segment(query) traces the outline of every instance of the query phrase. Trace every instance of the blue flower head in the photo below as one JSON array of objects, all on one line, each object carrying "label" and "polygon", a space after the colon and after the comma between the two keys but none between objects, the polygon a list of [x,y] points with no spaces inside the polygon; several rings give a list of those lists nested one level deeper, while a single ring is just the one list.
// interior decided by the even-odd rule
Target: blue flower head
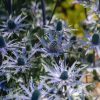
[{"label": "blue flower head", "polygon": [[17,59],[17,64],[18,66],[22,66],[25,65],[25,61],[24,58],[20,57]]},{"label": "blue flower head", "polygon": [[68,74],[67,71],[63,71],[60,76],[60,79],[65,80],[69,79],[68,78]]},{"label": "blue flower head", "polygon": [[[49,29],[48,27],[43,30],[45,30],[44,33],[45,31],[44,36],[40,37],[37,35],[36,35],[39,40],[41,43],[43,47],[44,48],[40,48],[40,51],[44,53],[46,57],[47,56],[56,56],[56,57],[62,54],[63,52],[64,54],[64,50],[65,51],[67,47],[67,43],[65,39],[64,41],[64,36],[63,27],[60,21],[58,22],[56,27],[51,27],[51,25]],[[58,31],[58,28],[62,28],[60,29]],[[61,24],[61,26],[57,25],[60,24]]]},{"label": "blue flower head", "polygon": [[100,43],[100,39],[99,34],[93,34],[92,39],[91,40],[92,44],[97,45]]},{"label": "blue flower head", "polygon": [[34,90],[34,92],[32,94],[31,100],[39,100],[40,94],[41,94],[39,90]]},{"label": "blue flower head", "polygon": [[7,25],[8,23],[8,27],[10,30],[14,30],[16,28],[16,24],[13,20],[9,19],[11,20],[8,20]]},{"label": "blue flower head", "polygon": [[25,20],[26,16],[22,17],[22,14],[20,14],[20,15],[16,17],[12,17],[12,15],[10,15],[6,22],[4,21],[1,22],[4,24],[0,25],[1,26],[0,30],[3,34],[3,35],[8,37],[8,38],[14,34],[17,34],[15,35],[19,36],[19,32],[23,31],[27,31],[25,30],[28,26],[28,24],[24,24],[23,21]]}]

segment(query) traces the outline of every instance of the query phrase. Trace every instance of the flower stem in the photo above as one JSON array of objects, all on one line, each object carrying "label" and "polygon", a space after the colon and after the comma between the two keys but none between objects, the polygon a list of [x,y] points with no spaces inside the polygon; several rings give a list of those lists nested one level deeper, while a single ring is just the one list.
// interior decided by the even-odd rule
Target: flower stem
[{"label": "flower stem", "polygon": [[85,8],[84,8],[85,16],[88,21],[87,9]]},{"label": "flower stem", "polygon": [[3,0],[4,5],[6,10],[8,11],[9,15],[12,14],[12,0]]},{"label": "flower stem", "polygon": [[51,21],[55,12],[57,7],[58,7],[59,1],[60,0],[57,0],[54,8],[50,19],[49,21],[49,25]]},{"label": "flower stem", "polygon": [[43,26],[46,25],[46,12],[45,5],[45,1],[43,0],[41,0],[42,13],[43,19]]}]

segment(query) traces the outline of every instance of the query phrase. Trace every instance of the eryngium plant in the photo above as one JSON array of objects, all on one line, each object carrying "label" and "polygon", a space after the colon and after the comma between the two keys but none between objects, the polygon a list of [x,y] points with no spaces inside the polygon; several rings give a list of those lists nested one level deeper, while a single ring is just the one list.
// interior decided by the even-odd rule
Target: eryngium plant
[{"label": "eryngium plant", "polygon": [[[84,85],[81,81],[82,76],[83,78],[82,72],[87,66],[88,65],[81,64],[81,65],[79,64],[81,63],[76,61],[70,68],[68,66],[64,65],[64,61],[60,61],[59,64],[60,65],[54,64],[52,65],[54,66],[50,66],[46,64],[46,65],[43,64],[44,67],[46,72],[47,72],[47,75],[45,76],[41,76],[41,79],[45,81],[45,84],[47,84],[50,89],[50,86],[52,90],[51,90],[53,95],[49,95],[49,91],[48,90],[48,95],[45,91],[47,97],[49,98],[53,98],[49,100],[53,100],[52,99],[56,100],[58,97],[61,98],[65,99],[65,98],[70,100],[69,98],[73,96],[75,93],[79,93],[79,96],[82,90],[82,87],[84,87]],[[77,68],[78,64],[80,65],[79,67],[80,68]],[[45,87],[45,85],[43,86]],[[78,88],[75,88],[76,87]]]},{"label": "eryngium plant", "polygon": [[[85,11],[86,19],[83,24],[85,25],[84,30],[84,36],[81,38],[74,34],[77,32],[77,29],[73,29],[71,25],[66,24],[66,22],[59,20],[54,17],[56,9],[64,0],[57,0],[55,7],[52,13],[50,13],[51,9],[48,3],[48,7],[46,9],[46,0],[34,1],[32,2],[32,6],[30,7],[31,2],[26,0],[19,0],[21,1],[13,0],[2,0],[0,3],[0,42],[0,100],[87,100],[87,98],[91,100],[97,99],[99,100],[98,95],[91,98],[90,97],[87,91],[87,86],[92,84],[94,87],[95,81],[93,84],[84,82],[84,77],[88,82],[87,75],[87,71],[88,67],[91,68],[98,68],[100,65],[99,61],[100,59],[100,21],[100,0],[74,0],[78,1],[73,4],[79,3],[85,7]],[[99,76],[94,70],[93,72],[93,78],[92,82],[96,80],[96,83],[100,81]],[[92,92],[90,87],[88,90]],[[50,14],[48,17],[48,12]]]}]

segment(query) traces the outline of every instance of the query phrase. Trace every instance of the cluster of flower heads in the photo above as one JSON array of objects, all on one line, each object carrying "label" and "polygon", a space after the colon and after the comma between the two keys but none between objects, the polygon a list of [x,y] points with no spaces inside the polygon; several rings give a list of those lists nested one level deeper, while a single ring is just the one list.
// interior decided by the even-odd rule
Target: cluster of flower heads
[{"label": "cluster of flower heads", "polygon": [[[79,67],[81,68],[77,68],[77,66],[79,63],[80,62],[76,62],[70,67],[72,68],[68,68],[68,66],[64,66],[64,62],[62,61],[58,62],[60,63],[59,65],[55,64],[52,65],[54,66],[43,65],[45,69],[45,70],[47,73],[47,75],[43,76],[41,76],[41,80],[38,86],[36,85],[34,85],[34,80],[33,82],[32,77],[28,82],[28,84],[23,82],[23,80],[14,79],[16,80],[16,81],[19,85],[20,86],[16,89],[14,88],[9,91],[8,95],[3,98],[8,100],[10,99],[23,100],[62,100],[69,99],[69,100],[73,99],[78,96],[80,97],[78,98],[85,98],[84,94],[82,94],[83,90],[85,86],[86,85],[81,82],[81,78],[83,77],[82,72],[82,70],[86,68],[88,66],[84,64],[83,64]],[[50,68],[51,67],[53,68]]]},{"label": "cluster of flower heads", "polygon": [[9,19],[8,17],[6,21],[2,21],[1,25],[0,26],[1,27],[0,30],[2,33],[3,34],[5,34],[3,35],[8,37],[8,38],[15,33],[15,34],[19,36],[19,32],[22,31],[27,31],[25,29],[27,26],[27,24],[21,23],[25,20],[26,16],[22,16],[22,14],[18,15],[17,17],[13,17],[11,14],[9,17]]},{"label": "cluster of flower heads", "polygon": [[[72,32],[77,30],[75,30],[68,26],[65,22],[61,20],[57,20],[52,23],[52,24],[41,27],[41,22],[35,25],[33,30],[35,30],[35,26],[38,25],[39,29],[35,32],[33,36],[37,39],[32,45],[31,41],[30,36],[29,34],[32,27],[30,29],[30,23],[26,23],[26,15],[21,14],[16,17],[12,14],[10,14],[7,18],[1,21],[0,28],[0,77],[4,78],[6,80],[0,79],[0,99],[5,100],[59,100],[84,100],[86,99],[85,88],[86,84],[82,82],[83,77],[85,77],[84,72],[88,66],[89,67],[96,67],[95,55],[96,56],[97,54],[100,58],[100,47],[99,22],[95,21],[88,23],[89,27],[87,26],[87,30],[85,30],[85,35],[84,39],[81,39],[75,36]],[[36,60],[39,56],[41,60],[41,69],[43,69],[43,74],[40,75],[38,80],[34,79],[32,75],[36,75],[34,70],[39,66],[35,66],[35,64],[33,60]],[[91,0],[90,0],[77,0],[78,3],[85,4],[91,4],[95,2]],[[11,82],[12,86],[5,86],[10,82]],[[87,24],[87,20],[83,23]],[[100,10],[100,6],[97,10],[97,11]],[[99,3],[99,7],[100,5],[100,1],[98,1]],[[95,13],[98,14],[100,13]],[[89,33],[91,32],[92,34]],[[29,44],[31,45],[26,45]]]}]

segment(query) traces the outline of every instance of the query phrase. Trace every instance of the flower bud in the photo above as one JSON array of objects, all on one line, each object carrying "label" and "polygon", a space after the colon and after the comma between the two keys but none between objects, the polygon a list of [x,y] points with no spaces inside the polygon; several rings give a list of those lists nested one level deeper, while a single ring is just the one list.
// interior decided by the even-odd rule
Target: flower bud
[{"label": "flower bud", "polygon": [[91,42],[93,43],[91,44],[98,45],[99,43],[100,38],[98,34],[93,34]]},{"label": "flower bud", "polygon": [[57,23],[56,29],[57,31],[61,31],[62,29],[62,23],[63,22],[59,21]]},{"label": "flower bud", "polygon": [[32,95],[32,96],[31,100],[39,100],[40,95],[40,91],[39,90],[35,90]]},{"label": "flower bud", "polygon": [[20,66],[25,65],[25,61],[24,58],[19,57],[17,60],[17,65]]},{"label": "flower bud", "polygon": [[8,23],[8,28],[12,30],[15,29],[16,25],[14,21],[13,20],[9,20]]},{"label": "flower bud", "polygon": [[68,78],[68,74],[67,71],[63,71],[60,76],[60,79],[65,80],[69,79]]}]

